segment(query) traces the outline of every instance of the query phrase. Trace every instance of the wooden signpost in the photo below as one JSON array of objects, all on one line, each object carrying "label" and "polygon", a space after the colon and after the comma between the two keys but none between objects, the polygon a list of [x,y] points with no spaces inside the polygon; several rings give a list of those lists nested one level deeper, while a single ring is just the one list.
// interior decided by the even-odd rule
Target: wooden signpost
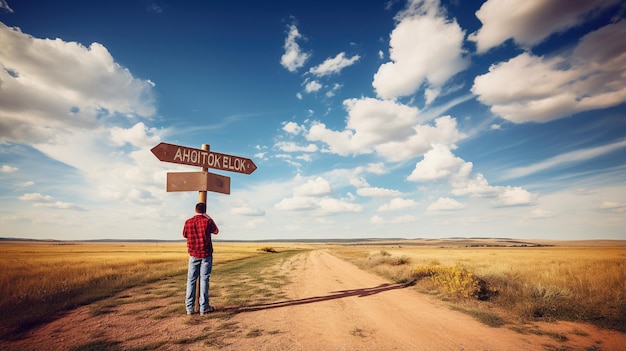
[{"label": "wooden signpost", "polygon": [[206,202],[206,191],[230,194],[230,177],[220,175],[208,172],[209,168],[220,170],[235,172],[249,175],[258,168],[251,159],[237,156],[213,152],[209,150],[209,145],[203,144],[203,149],[198,149],[166,143],[161,142],[150,150],[160,161],[201,167],[201,172],[167,172],[166,192],[191,191],[199,191],[199,202]]}]

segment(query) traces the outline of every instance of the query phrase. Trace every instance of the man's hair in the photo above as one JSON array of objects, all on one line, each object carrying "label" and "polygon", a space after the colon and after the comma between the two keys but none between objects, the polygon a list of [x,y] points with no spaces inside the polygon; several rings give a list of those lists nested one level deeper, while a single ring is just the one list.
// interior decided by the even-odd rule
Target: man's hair
[{"label": "man's hair", "polygon": [[195,211],[198,213],[206,213],[206,204],[204,203],[197,203],[195,207]]}]

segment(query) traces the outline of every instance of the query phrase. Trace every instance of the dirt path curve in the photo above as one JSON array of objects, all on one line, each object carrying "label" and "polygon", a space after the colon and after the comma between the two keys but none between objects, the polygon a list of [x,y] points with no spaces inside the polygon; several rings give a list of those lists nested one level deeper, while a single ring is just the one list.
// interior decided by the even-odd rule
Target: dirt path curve
[{"label": "dirt path curve", "polygon": [[[438,304],[412,289],[387,283],[382,279],[332,255],[322,249],[296,256],[291,262],[292,283],[289,288],[289,295],[294,299],[285,303],[260,306],[258,310],[238,315],[235,319],[246,329],[264,331],[263,335],[253,340],[242,340],[234,349],[301,350],[536,350],[577,349],[575,340],[570,340],[572,345],[564,349],[564,343],[559,343],[547,336],[523,335],[506,328],[493,328],[480,323],[471,317]],[[615,339],[608,337],[602,345],[595,345],[596,349],[615,350],[623,349],[625,340],[614,333]],[[579,345],[581,349],[590,349]]]},{"label": "dirt path curve", "polygon": [[[25,339],[12,342],[0,342],[0,350],[88,350],[111,351],[134,350],[253,350],[277,351],[322,350],[378,350],[553,350],[625,350],[626,340],[624,334],[575,323],[553,323],[527,328],[540,328],[541,333],[520,334],[506,327],[496,328],[488,327],[465,314],[451,310],[442,303],[421,294],[409,287],[391,284],[379,277],[361,270],[352,264],[335,257],[325,250],[315,250],[298,254],[280,264],[279,273],[289,276],[291,283],[284,288],[287,299],[281,302],[251,306],[217,306],[223,311],[207,316],[185,316],[179,279],[134,288],[91,306],[80,307],[52,322],[31,331]],[[93,313],[94,307],[108,310],[103,313]],[[555,340],[554,335],[567,335],[567,339]]]}]

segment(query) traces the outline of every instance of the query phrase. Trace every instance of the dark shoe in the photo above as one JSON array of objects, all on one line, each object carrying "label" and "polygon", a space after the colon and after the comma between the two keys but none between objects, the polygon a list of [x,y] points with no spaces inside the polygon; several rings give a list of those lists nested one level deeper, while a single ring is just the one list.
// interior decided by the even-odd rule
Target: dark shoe
[{"label": "dark shoe", "polygon": [[203,315],[211,313],[216,311],[215,307],[213,306],[209,306],[209,308],[205,311],[200,311],[200,315]]}]

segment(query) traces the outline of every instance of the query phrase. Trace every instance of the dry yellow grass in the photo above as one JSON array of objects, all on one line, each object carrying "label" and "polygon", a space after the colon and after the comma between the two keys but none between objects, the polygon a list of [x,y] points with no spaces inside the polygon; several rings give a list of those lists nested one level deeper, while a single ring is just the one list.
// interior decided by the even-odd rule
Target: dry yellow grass
[{"label": "dry yellow grass", "polygon": [[[626,248],[621,241],[612,246],[592,247],[579,246],[559,247],[486,247],[482,248],[417,246],[387,246],[383,248],[392,257],[408,258],[411,262],[403,266],[382,265],[372,268],[378,273],[398,281],[409,280],[414,272],[432,270],[461,272],[466,271],[486,282],[497,294],[491,297],[488,304],[502,308],[523,320],[547,320],[558,319],[591,322],[599,326],[625,331],[626,319]],[[338,254],[366,266],[381,248],[374,247],[343,247],[335,249]],[[451,290],[444,282],[438,287],[422,283],[421,290],[431,292],[434,288],[444,297],[446,289]]]},{"label": "dry yellow grass", "polygon": [[[452,272],[451,278],[459,271],[473,283],[475,276],[497,292],[489,301],[472,303],[472,308],[482,308],[508,311],[509,315],[522,320],[544,320],[559,319],[592,322],[597,325],[623,331],[626,324],[626,247],[623,241],[613,245],[586,247],[580,244],[564,247],[449,247],[381,245],[370,243],[366,246],[358,246],[298,244],[299,248],[307,247],[328,248],[335,253],[396,281],[410,281],[420,266],[428,272]],[[0,242],[0,336],[5,337],[13,332],[29,329],[34,323],[42,323],[53,318],[60,312],[79,305],[92,303],[126,289],[169,277],[185,275],[187,267],[186,243],[130,243]],[[259,264],[248,264],[246,258],[267,255],[264,244],[217,242],[216,246],[215,265],[231,262],[223,274],[241,274],[250,271],[252,277]],[[446,277],[440,279],[439,296],[450,300],[445,291],[462,291],[453,286],[446,286]],[[418,284],[420,291],[432,293],[438,288],[426,284],[428,279]],[[291,245],[274,243],[272,247],[282,251]]]},{"label": "dry yellow grass", "polygon": [[[57,242],[0,242],[0,335],[6,335],[21,329],[27,329],[34,323],[41,323],[51,319],[59,312],[76,306],[93,302],[125,289],[172,276],[186,274],[188,256],[185,243],[79,243]],[[216,264],[237,260],[262,254],[258,250],[258,245],[248,244],[230,244],[214,243],[219,255],[214,256]]]}]

